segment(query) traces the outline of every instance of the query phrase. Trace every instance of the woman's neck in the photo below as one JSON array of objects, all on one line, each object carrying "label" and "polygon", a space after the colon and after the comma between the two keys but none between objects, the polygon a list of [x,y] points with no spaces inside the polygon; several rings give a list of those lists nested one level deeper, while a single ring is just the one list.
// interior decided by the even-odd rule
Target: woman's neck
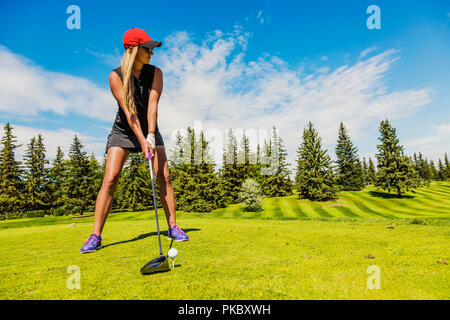
[{"label": "woman's neck", "polygon": [[143,63],[135,61],[133,68],[133,72],[136,76],[136,74],[139,75],[142,69],[143,65]]}]

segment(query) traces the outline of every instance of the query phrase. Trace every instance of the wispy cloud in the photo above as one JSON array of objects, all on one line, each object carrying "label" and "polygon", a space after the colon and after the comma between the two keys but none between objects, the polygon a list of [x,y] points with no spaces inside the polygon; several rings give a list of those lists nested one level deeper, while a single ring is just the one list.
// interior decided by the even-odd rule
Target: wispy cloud
[{"label": "wispy cloud", "polygon": [[450,154],[450,123],[442,125],[435,126],[432,135],[407,141],[405,144],[405,149],[406,153],[411,154],[415,152],[417,153],[420,151],[430,159],[436,159],[440,158],[443,159],[446,151],[449,156]]},{"label": "wispy cloud", "polygon": [[115,48],[114,53],[110,54],[111,53],[103,53],[102,51],[98,51],[92,50],[88,48],[85,48],[85,51],[90,54],[98,58],[100,62],[101,62],[111,67],[116,67],[120,64],[122,56],[122,53],[120,52],[118,48]]},{"label": "wispy cloud", "polygon": [[371,47],[366,49],[361,52],[359,58],[362,58],[369,54],[371,52],[377,49],[377,47],[373,46],[375,47]]},{"label": "wispy cloud", "polygon": [[165,75],[166,88],[160,102],[159,117],[160,128],[171,132],[192,123],[196,120],[209,119],[203,121],[206,127],[224,130],[229,127],[236,128],[270,129],[272,125],[277,126],[287,145],[291,163],[293,163],[303,127],[309,119],[313,121],[323,137],[326,144],[335,144],[337,129],[340,121],[344,122],[355,140],[363,138],[367,127],[372,126],[376,127],[379,121],[385,118],[394,119],[409,117],[432,101],[432,89],[427,87],[400,91],[390,90],[385,83],[385,75],[399,58],[397,49],[388,49],[368,59],[358,61],[353,65],[344,65],[334,68],[327,66],[310,73],[291,68],[288,63],[275,56],[265,55],[253,61],[245,62],[245,51],[240,48],[238,39],[246,36],[241,34],[241,30],[236,30],[236,34],[218,35],[215,39],[209,38],[207,43],[197,44],[184,32],[175,33],[165,40],[170,44],[168,50],[160,57]]},{"label": "wispy cloud", "polygon": [[31,117],[38,116],[40,112],[49,111],[59,115],[78,114],[108,122],[114,120],[115,101],[108,90],[99,87],[93,82],[87,79],[58,72],[54,72],[46,70],[25,57],[13,53],[4,46],[0,46],[0,93],[0,112],[13,116],[24,117]]},{"label": "wispy cloud", "polygon": [[[360,60],[353,64],[345,64],[337,67],[327,66],[308,72],[303,69],[292,68],[287,62],[276,56],[265,54],[254,60],[246,60],[246,47],[252,35],[236,24],[231,32],[214,31],[207,34],[201,43],[196,42],[193,36],[185,31],[175,32],[164,39],[165,49],[158,52],[159,65],[164,73],[164,89],[158,109],[158,125],[164,137],[167,150],[173,145],[169,139],[179,129],[183,129],[199,120],[203,122],[204,129],[216,129],[225,133],[226,129],[270,129],[274,125],[278,128],[289,153],[288,161],[293,164],[303,128],[309,120],[313,121],[328,146],[335,144],[337,129],[340,121],[344,122],[354,140],[363,139],[368,127],[376,127],[379,121],[386,118],[395,119],[409,117],[429,104],[433,98],[433,91],[429,87],[392,90],[386,86],[386,75],[400,57],[396,49],[388,49],[372,57]],[[4,46],[0,51],[0,74],[12,74],[11,78],[3,77],[0,89],[0,110],[20,114],[36,115],[47,109],[60,115],[72,112],[112,123],[117,106],[109,90],[99,88],[89,80],[44,70],[26,59],[9,52]],[[102,142],[98,142],[98,154],[103,154],[106,141]],[[72,133],[65,137],[69,145],[73,137]],[[257,141],[250,141],[254,149]],[[23,91],[24,84],[29,90]]]}]

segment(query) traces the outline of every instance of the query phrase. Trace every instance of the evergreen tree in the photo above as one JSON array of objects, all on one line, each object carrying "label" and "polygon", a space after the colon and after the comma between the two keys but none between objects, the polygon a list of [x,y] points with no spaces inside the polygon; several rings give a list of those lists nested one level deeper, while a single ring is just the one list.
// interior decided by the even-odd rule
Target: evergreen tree
[{"label": "evergreen tree", "polygon": [[95,211],[95,204],[98,193],[102,185],[105,170],[103,170],[101,165],[99,163],[95,157],[94,153],[92,153],[90,158],[89,161],[89,178],[92,182],[92,190],[90,199],[91,205],[91,209]]},{"label": "evergreen tree", "polygon": [[92,176],[90,170],[89,160],[78,137],[75,135],[72,143],[70,147],[67,176],[64,182],[64,209],[66,214],[82,214],[91,208],[92,204],[93,182]]},{"label": "evergreen tree", "polygon": [[368,165],[367,165],[365,157],[363,157],[362,168],[363,172],[363,176],[364,184],[369,184],[368,167]]},{"label": "evergreen tree", "polygon": [[[141,152],[134,152],[136,153],[131,153],[125,165],[121,175],[122,181],[120,185],[118,200],[121,208],[125,208],[132,211],[140,211],[153,206],[153,201],[150,171],[148,161]],[[155,197],[157,200],[157,207],[159,203],[159,188],[158,179],[154,174],[153,179],[155,187]]]},{"label": "evergreen tree", "polygon": [[24,179],[25,183],[27,197],[26,198],[26,203],[24,203],[25,210],[33,210],[37,206],[38,190],[38,186],[37,182],[35,178],[37,169],[36,168],[36,157],[35,153],[36,146],[35,148],[36,141],[35,137],[33,137],[27,147],[24,158],[25,159],[24,163],[25,171]]},{"label": "evergreen tree", "polygon": [[50,201],[52,208],[58,208],[64,204],[64,191],[63,187],[66,176],[67,175],[66,170],[66,163],[64,160],[64,154],[58,145],[56,156],[52,163],[51,167],[49,171],[49,179]]},{"label": "evergreen tree", "polygon": [[382,143],[376,146],[379,152],[376,154],[378,165],[378,169],[376,182],[376,186],[388,191],[389,193],[392,188],[396,191],[397,197],[401,197],[402,192],[408,191],[410,189],[415,188],[419,185],[417,172],[414,168],[413,164],[408,157],[404,156],[403,151],[403,147],[399,144],[399,140],[397,137],[395,128],[392,127],[387,119],[381,122],[379,130],[380,134],[379,140]]},{"label": "evergreen tree", "polygon": [[299,192],[300,196],[312,200],[327,200],[337,198],[337,188],[335,185],[335,178],[333,173],[333,169],[330,157],[327,155],[327,151],[322,149],[321,143],[322,139],[318,135],[311,122],[309,122],[308,127],[303,132],[303,140],[298,150],[297,171],[295,181],[296,188]]},{"label": "evergreen tree", "polygon": [[252,168],[250,160],[253,158],[252,152],[250,151],[250,147],[249,138],[245,135],[245,131],[244,129],[243,134],[243,135],[240,142],[238,154],[237,152],[237,164],[236,166],[238,171],[242,173],[243,179],[246,179],[252,176]]},{"label": "evergreen tree", "polygon": [[45,166],[50,162],[45,157],[45,148],[43,142],[42,134],[39,134],[37,140],[34,136],[28,145],[28,148],[25,155],[25,164],[26,170],[25,175],[27,195],[27,202],[25,206],[27,210],[36,210],[49,208],[51,204],[48,173],[49,169]]},{"label": "evergreen tree", "polygon": [[437,180],[444,181],[446,176],[445,168],[440,158],[438,160],[438,165]]},{"label": "evergreen tree", "polygon": [[375,166],[371,158],[369,156],[369,161],[368,176],[368,180],[370,184],[375,184],[376,180],[376,171]]},{"label": "evergreen tree", "polygon": [[436,180],[437,178],[438,173],[436,169],[436,167],[433,160],[430,160],[429,165],[430,170],[431,174],[431,180]]},{"label": "evergreen tree", "polygon": [[358,157],[357,148],[353,146],[353,144],[342,121],[339,128],[337,145],[335,150],[337,158],[337,182],[342,190],[351,191],[360,191],[364,186],[364,177]]},{"label": "evergreen tree", "polygon": [[293,184],[289,176],[291,172],[288,168],[288,163],[286,162],[287,154],[285,147],[284,147],[282,138],[279,136],[275,127],[273,127],[269,147],[266,151],[266,154],[270,162],[263,168],[261,189],[263,190],[264,194],[270,197],[284,196],[291,195],[293,191]]},{"label": "evergreen tree", "polygon": [[15,149],[21,146],[14,143],[18,142],[12,132],[13,129],[8,121],[4,127],[4,135],[1,140],[2,148],[0,152],[0,209],[1,215],[6,221],[9,217],[9,215],[15,212],[20,211],[24,200],[21,195],[21,192],[24,188],[21,178],[22,171],[21,166],[22,162],[15,159]]},{"label": "evergreen tree", "polygon": [[422,184],[425,185],[429,185],[429,182],[432,178],[432,172],[427,159],[423,159],[423,155],[420,151],[419,154],[415,161],[415,165],[414,165],[416,172],[417,172]]},{"label": "evergreen tree", "polygon": [[450,177],[450,166],[449,161],[447,155],[447,153],[445,153],[444,161],[445,169],[445,179],[449,179]]},{"label": "evergreen tree", "polygon": [[177,166],[176,173],[176,179],[174,179],[172,184],[174,189],[177,207],[184,211],[208,212],[220,207],[225,207],[225,189],[217,173],[214,171],[215,165],[209,151],[208,143],[205,139],[202,131],[199,138],[196,137],[194,130],[188,127],[186,136],[182,145],[181,150],[178,150],[178,155],[182,154],[182,163]]},{"label": "evergreen tree", "polygon": [[237,161],[238,149],[236,139],[233,134],[233,130],[230,128],[228,131],[226,144],[223,151],[223,165],[220,173],[223,183],[225,194],[225,198],[226,203],[239,203],[238,196],[242,184],[245,179],[245,173],[239,170]]}]

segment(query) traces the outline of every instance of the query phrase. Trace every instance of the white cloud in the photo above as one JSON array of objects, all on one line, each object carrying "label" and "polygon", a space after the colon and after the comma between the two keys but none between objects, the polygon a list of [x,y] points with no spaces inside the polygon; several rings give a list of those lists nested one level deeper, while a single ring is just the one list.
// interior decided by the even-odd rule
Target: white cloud
[{"label": "white cloud", "polygon": [[359,58],[362,58],[369,54],[371,52],[377,49],[377,47],[373,46],[375,47],[371,47],[366,49],[361,52]]},{"label": "white cloud", "polygon": [[0,45],[0,92],[0,112],[21,117],[33,117],[44,111],[50,111],[59,115],[78,114],[108,122],[114,120],[116,102],[108,90],[99,87],[93,82],[87,79],[58,72],[54,72],[46,70],[24,57],[13,53],[5,47]]},{"label": "white cloud", "polygon": [[[196,120],[202,120],[204,129],[216,129],[221,131],[225,137],[225,129],[271,129],[274,124],[279,130],[289,154],[288,161],[293,165],[303,129],[309,119],[313,122],[327,146],[334,146],[339,122],[343,121],[355,141],[362,140],[368,127],[376,127],[381,119],[397,119],[409,117],[432,102],[432,90],[426,87],[395,91],[389,89],[386,85],[386,75],[398,58],[398,50],[390,49],[350,65],[336,67],[326,66],[308,73],[303,68],[295,69],[278,57],[264,54],[255,60],[245,61],[246,46],[252,35],[236,24],[232,32],[226,33],[219,30],[208,33],[201,43],[196,43],[191,35],[184,31],[173,33],[164,39],[165,49],[157,52],[159,64],[164,73],[164,89],[158,109],[158,125],[164,138],[167,152],[173,144],[170,140],[176,130],[192,126]],[[4,87],[0,88],[0,111],[8,111],[23,115],[35,115],[44,110],[49,110],[59,114],[76,113],[105,121],[113,122],[117,105],[109,90],[99,88],[89,80],[44,70],[27,60],[1,48],[0,53],[0,74],[13,74],[12,80],[2,76]],[[92,146],[98,145],[97,153],[103,155],[106,141],[92,142]],[[65,135],[67,146],[72,141],[73,133]],[[29,85],[31,90],[23,91],[24,84]]]},{"label": "white cloud", "polygon": [[355,140],[364,138],[365,131],[369,126],[376,127],[381,119],[396,119],[409,117],[432,101],[432,89],[423,88],[395,91],[389,90],[385,83],[385,76],[398,58],[398,50],[389,49],[368,59],[359,61],[353,65],[345,65],[332,69],[326,66],[308,74],[301,70],[294,70],[281,59],[267,54],[254,61],[244,62],[245,51],[241,50],[236,35],[217,36],[214,40],[209,37],[209,44],[196,44],[185,32],[173,34],[170,38],[183,39],[172,46],[160,57],[165,80],[165,91],[160,101],[159,116],[159,126],[163,131],[168,132],[191,125],[197,120],[203,120],[204,128],[215,128],[223,131],[227,128],[241,128],[270,129],[273,125],[277,126],[287,146],[290,163],[294,162],[302,131],[307,121],[311,120],[319,131],[326,144],[334,145],[339,122],[343,121]]},{"label": "white cloud", "polygon": [[407,154],[411,154],[420,152],[426,156],[429,160],[431,159],[435,160],[435,164],[437,164],[437,161],[440,157],[443,161],[445,152],[450,156],[450,123],[443,125],[436,126],[433,128],[434,134],[429,136],[415,139],[406,142],[404,146],[405,146],[405,151]]},{"label": "white cloud", "polygon": [[85,51],[99,59],[99,61],[111,67],[116,67],[120,64],[122,56],[118,48],[114,48],[114,53],[111,54],[107,53],[103,53],[102,51],[98,51],[92,50],[88,48],[85,48]]}]

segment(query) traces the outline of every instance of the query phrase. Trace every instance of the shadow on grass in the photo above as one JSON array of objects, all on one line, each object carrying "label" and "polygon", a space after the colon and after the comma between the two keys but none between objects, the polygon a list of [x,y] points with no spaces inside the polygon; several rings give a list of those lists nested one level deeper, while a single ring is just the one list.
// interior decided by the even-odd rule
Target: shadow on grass
[{"label": "shadow on grass", "polygon": [[[102,246],[102,250],[103,249],[110,246],[116,245],[133,242],[145,239],[145,238],[153,236],[157,236],[158,233],[156,232],[152,232],[148,233],[142,234],[134,238],[129,240],[125,240],[109,244]],[[202,229],[191,228],[183,229],[183,231],[187,234],[192,231],[199,231]],[[163,231],[165,232],[160,232],[161,236],[163,236],[167,237],[168,233],[167,231]]]},{"label": "shadow on grass", "polygon": [[397,195],[395,194],[385,192],[373,191],[369,191],[368,193],[373,197],[383,198],[388,199],[411,199],[415,198],[415,196],[407,195],[402,195],[401,197],[397,197]]}]

